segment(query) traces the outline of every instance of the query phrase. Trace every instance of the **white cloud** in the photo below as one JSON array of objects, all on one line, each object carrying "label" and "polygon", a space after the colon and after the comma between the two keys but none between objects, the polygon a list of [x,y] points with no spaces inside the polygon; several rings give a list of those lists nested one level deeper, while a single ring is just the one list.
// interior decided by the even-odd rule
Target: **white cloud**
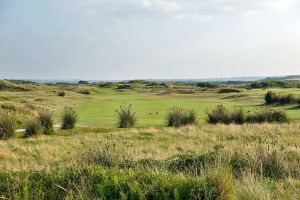
[{"label": "white cloud", "polygon": [[260,12],[256,10],[249,10],[247,11],[246,11],[243,13],[245,17],[246,16],[253,16],[258,14]]},{"label": "white cloud", "polygon": [[159,10],[165,12],[173,12],[178,11],[182,8],[181,7],[179,3],[175,1],[159,0],[142,0],[142,5],[146,8],[150,8]]},{"label": "white cloud", "polygon": [[180,15],[176,15],[175,18],[177,20],[189,20],[203,22],[207,22],[211,20],[212,18],[213,17],[209,15],[205,15],[189,14],[178,14]]},{"label": "white cloud", "polygon": [[243,16],[253,16],[259,13],[264,13],[269,10],[283,11],[287,11],[298,3],[300,0],[253,0],[249,1],[231,0],[173,0],[97,0],[55,0],[55,6],[61,10],[66,12],[77,13],[84,17],[99,17],[99,16],[107,21],[114,19],[129,19],[127,18],[147,20],[159,18],[181,20],[203,21],[206,22],[219,15],[233,14]]},{"label": "white cloud", "polygon": [[280,11],[286,10],[290,8],[294,5],[300,1],[297,0],[269,0],[263,3],[266,6],[277,9],[278,10],[282,10]]}]

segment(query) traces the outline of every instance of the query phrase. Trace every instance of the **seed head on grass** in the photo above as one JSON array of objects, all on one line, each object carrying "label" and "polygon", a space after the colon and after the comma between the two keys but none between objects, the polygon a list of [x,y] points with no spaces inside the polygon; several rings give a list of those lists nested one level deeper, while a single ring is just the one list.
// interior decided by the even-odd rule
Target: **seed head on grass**
[{"label": "seed head on grass", "polygon": [[78,119],[78,115],[77,113],[73,108],[69,107],[65,107],[62,113],[61,114],[61,124],[62,122],[61,127],[63,129],[71,129],[75,128],[76,122],[77,124],[79,117]]},{"label": "seed head on grass", "polygon": [[118,124],[119,128],[128,128],[133,127],[136,123],[136,119],[135,114],[137,113],[133,110],[132,105],[127,106],[129,107],[122,105],[124,106],[120,106],[119,109],[115,110],[115,111],[117,114]]},{"label": "seed head on grass", "polygon": [[14,136],[16,120],[15,117],[11,114],[7,112],[2,112],[4,113],[0,113],[0,139],[5,140],[10,138]]}]

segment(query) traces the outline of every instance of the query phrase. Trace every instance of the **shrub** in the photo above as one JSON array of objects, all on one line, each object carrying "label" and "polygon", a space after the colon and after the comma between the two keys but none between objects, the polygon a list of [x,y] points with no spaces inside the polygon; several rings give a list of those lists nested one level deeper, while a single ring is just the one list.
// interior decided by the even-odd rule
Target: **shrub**
[{"label": "shrub", "polygon": [[276,102],[277,101],[276,94],[274,92],[268,91],[270,92],[267,92],[265,96],[265,100],[266,104],[272,104]]},{"label": "shrub", "polygon": [[25,137],[29,137],[34,136],[40,134],[40,133],[42,129],[40,121],[37,119],[32,119],[28,120],[25,124]]},{"label": "shrub", "polygon": [[288,122],[289,120],[285,112],[271,109],[266,109],[253,113],[249,114],[247,117],[247,122],[250,123],[275,123],[273,122],[281,123]]},{"label": "shrub", "polygon": [[44,134],[50,134],[54,132],[53,124],[54,124],[52,113],[49,111],[42,111],[41,113],[40,111],[38,118],[43,129]]},{"label": "shrub", "polygon": [[234,124],[253,123],[264,123],[266,122],[271,123],[275,122],[279,123],[288,122],[289,120],[285,112],[271,109],[266,109],[255,112],[247,112],[243,109],[241,108],[238,110],[234,110],[230,111],[226,109],[223,105],[218,105],[217,107],[210,112],[207,112],[207,122],[213,124],[221,123],[225,124],[236,123]]},{"label": "shrub", "polygon": [[217,107],[213,110],[211,112],[207,112],[207,116],[208,116],[207,122],[213,124],[222,123],[227,124],[232,123],[231,120],[230,114],[228,110],[222,105],[217,105]]},{"label": "shrub", "polygon": [[283,105],[295,103],[297,102],[297,100],[294,96],[293,94],[283,95],[278,95],[273,92],[270,91],[266,93],[265,98],[265,102],[267,105],[274,104],[278,104]]},{"label": "shrub", "polygon": [[14,136],[16,120],[14,116],[6,112],[2,113],[1,112],[0,119],[0,139],[8,139]]},{"label": "shrub", "polygon": [[135,116],[136,112],[134,112],[131,105],[127,106],[129,107],[124,106],[120,106],[118,110],[115,110],[117,114],[118,120],[118,124],[119,128],[126,128],[133,127],[136,123],[136,118]]},{"label": "shrub", "polygon": [[218,86],[218,85],[213,83],[207,82],[200,82],[196,84],[198,85],[196,86],[203,88],[217,88]]},{"label": "shrub", "polygon": [[113,83],[109,82],[105,82],[103,83],[99,83],[98,87],[109,88],[113,86]]},{"label": "shrub", "polygon": [[87,81],[82,80],[78,81],[78,84],[89,84],[89,82]]},{"label": "shrub", "polygon": [[86,95],[89,95],[90,93],[90,91],[86,90],[81,90],[79,93]]},{"label": "shrub", "polygon": [[75,126],[78,120],[78,115],[74,109],[70,107],[66,107],[61,114],[61,124],[62,122],[61,127],[63,129],[71,129],[75,128]]},{"label": "shrub", "polygon": [[222,88],[224,89],[220,89],[219,92],[220,93],[240,93],[241,91],[237,89],[231,88]]},{"label": "shrub", "polygon": [[176,107],[172,107],[167,116],[167,122],[169,127],[177,127],[187,125],[195,124],[196,122],[196,112],[195,114],[194,110],[181,108]]},{"label": "shrub", "polygon": [[123,84],[121,85],[120,85],[116,88],[119,90],[131,89],[133,87],[129,84]]},{"label": "shrub", "polygon": [[65,95],[65,91],[60,91],[56,94],[59,96],[64,97]]}]

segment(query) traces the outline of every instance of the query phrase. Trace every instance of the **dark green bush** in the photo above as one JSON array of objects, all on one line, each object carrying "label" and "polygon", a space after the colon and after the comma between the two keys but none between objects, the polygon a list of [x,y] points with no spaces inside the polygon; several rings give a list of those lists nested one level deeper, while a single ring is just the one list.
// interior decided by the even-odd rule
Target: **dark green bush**
[{"label": "dark green bush", "polygon": [[78,120],[78,115],[74,109],[70,107],[65,107],[62,113],[61,114],[61,128],[64,129],[71,129],[75,128],[75,126]]},{"label": "dark green bush", "polygon": [[116,88],[119,90],[132,89],[132,86],[129,84],[123,84],[121,85],[120,85]]},{"label": "dark green bush", "polygon": [[2,112],[1,114],[0,112],[0,139],[8,139],[14,136],[15,130],[16,121],[15,117],[11,114],[6,112]]},{"label": "dark green bush", "polygon": [[120,128],[128,128],[133,127],[136,123],[136,116],[135,118],[136,112],[133,110],[132,105],[127,106],[129,107],[124,106],[120,106],[119,109],[115,110],[116,114],[117,112],[118,126]]},{"label": "dark green bush", "polygon": [[231,88],[223,88],[219,90],[219,93],[240,93],[241,91],[237,89]]},{"label": "dark green bush", "polygon": [[196,122],[196,114],[194,110],[181,108],[176,107],[172,107],[174,108],[171,108],[167,116],[167,125],[170,127],[177,127],[182,126],[195,124]]},{"label": "dark green bush", "polygon": [[90,93],[90,91],[86,90],[81,90],[79,93],[86,95],[89,95]]},{"label": "dark green bush", "polygon": [[203,88],[217,88],[218,86],[218,85],[213,83],[207,82],[200,82],[196,84],[198,85],[196,86]]},{"label": "dark green bush", "polygon": [[25,123],[25,137],[28,137],[35,136],[41,133],[42,128],[39,120],[34,118],[29,120]]},{"label": "dark green bush", "polygon": [[281,95],[279,95],[273,92],[270,91],[266,93],[265,98],[265,102],[267,105],[274,104],[278,104],[283,105],[296,103],[297,101],[297,100],[293,94]]},{"label": "dark green bush", "polygon": [[54,124],[53,115],[50,111],[45,111],[47,110],[40,112],[38,116],[38,120],[39,120],[41,125],[43,129],[44,134],[52,134],[54,131],[54,126],[53,128]]},{"label": "dark green bush", "polygon": [[56,94],[59,96],[64,97],[65,95],[65,91],[60,91]]}]

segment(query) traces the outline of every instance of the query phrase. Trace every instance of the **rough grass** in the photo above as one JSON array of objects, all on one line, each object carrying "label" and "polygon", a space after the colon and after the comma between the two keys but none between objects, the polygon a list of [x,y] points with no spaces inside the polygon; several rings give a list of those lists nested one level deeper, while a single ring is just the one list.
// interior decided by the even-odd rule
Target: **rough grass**
[{"label": "rough grass", "polygon": [[[132,129],[121,131],[113,131],[98,129],[82,129],[63,131],[57,131],[56,135],[47,136],[43,135],[37,138],[26,139],[18,138],[0,142],[0,168],[6,181],[10,181],[12,188],[7,194],[24,195],[16,191],[25,191],[31,197],[41,198],[40,194],[44,194],[59,198],[68,195],[75,197],[82,195],[86,198],[112,197],[110,191],[114,191],[113,196],[119,199],[119,195],[128,195],[128,188],[135,184],[143,187],[134,186],[141,195],[153,195],[155,190],[162,191],[158,194],[174,195],[174,189],[180,190],[179,194],[192,194],[190,189],[182,191],[177,186],[187,187],[191,184],[195,187],[197,181],[204,181],[208,191],[225,190],[226,199],[235,196],[240,199],[264,196],[274,199],[283,199],[292,192],[295,198],[299,197],[296,192],[299,188],[299,146],[299,124],[262,124],[260,125],[208,125],[201,127],[190,126],[179,128],[162,128]],[[221,172],[227,168],[225,186],[222,178],[214,178]],[[150,182],[143,180],[145,176],[152,177]],[[3,184],[3,191],[7,191],[7,184]],[[35,173],[26,174],[28,170]],[[96,170],[88,171],[96,166]],[[265,186],[259,189],[258,185]],[[120,188],[115,191],[111,188]],[[190,179],[196,181],[189,183]],[[22,176],[28,177],[23,180]],[[243,192],[249,191],[248,195]],[[170,199],[168,195],[165,199]],[[102,176],[93,176],[98,174]],[[213,194],[222,194],[218,192]],[[126,185],[127,181],[130,185]],[[213,183],[217,185],[209,185]]]}]

